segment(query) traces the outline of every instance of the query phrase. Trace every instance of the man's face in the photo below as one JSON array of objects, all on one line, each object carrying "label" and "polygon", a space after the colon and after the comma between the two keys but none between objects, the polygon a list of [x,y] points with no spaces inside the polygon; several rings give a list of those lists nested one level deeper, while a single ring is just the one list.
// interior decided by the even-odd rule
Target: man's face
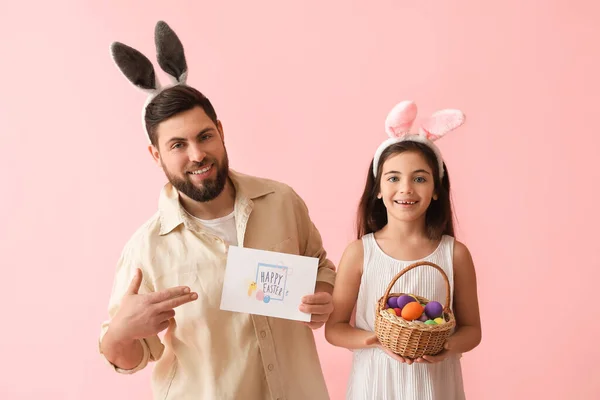
[{"label": "man's face", "polygon": [[227,180],[229,169],[227,153],[224,144],[222,127],[219,120],[216,126],[201,107],[196,107],[178,114],[160,123],[157,129],[157,146],[151,145],[149,149],[154,158],[161,166],[170,183],[181,193],[193,200],[200,202],[205,202],[215,199],[223,190]]}]

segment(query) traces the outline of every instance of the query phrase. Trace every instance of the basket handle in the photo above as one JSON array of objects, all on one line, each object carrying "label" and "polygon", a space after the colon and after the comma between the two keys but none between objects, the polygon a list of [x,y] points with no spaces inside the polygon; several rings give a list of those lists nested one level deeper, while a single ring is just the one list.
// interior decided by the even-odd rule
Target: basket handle
[{"label": "basket handle", "polygon": [[421,261],[412,264],[408,266],[398,273],[392,280],[389,284],[386,291],[379,304],[379,310],[384,309],[385,305],[387,301],[392,288],[398,279],[407,272],[415,268],[420,266],[427,265],[432,267],[438,270],[442,275],[444,279],[446,287],[446,296],[444,310],[447,311],[449,310],[450,302],[450,284],[447,276],[445,272],[437,265],[433,263],[425,261]]}]

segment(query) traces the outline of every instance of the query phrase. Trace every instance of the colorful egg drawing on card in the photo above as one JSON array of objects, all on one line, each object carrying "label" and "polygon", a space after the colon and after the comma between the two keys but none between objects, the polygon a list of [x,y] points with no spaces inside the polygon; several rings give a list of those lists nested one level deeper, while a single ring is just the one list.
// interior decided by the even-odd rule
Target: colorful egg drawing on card
[{"label": "colorful egg drawing on card", "polygon": [[263,301],[264,297],[264,294],[262,290],[258,290],[256,294],[256,299],[259,301]]}]

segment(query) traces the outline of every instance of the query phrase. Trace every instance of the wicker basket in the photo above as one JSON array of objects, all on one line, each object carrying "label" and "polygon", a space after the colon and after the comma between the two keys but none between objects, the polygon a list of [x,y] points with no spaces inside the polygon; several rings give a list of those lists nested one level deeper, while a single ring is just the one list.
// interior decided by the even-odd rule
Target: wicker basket
[{"label": "wicker basket", "polygon": [[[456,324],[454,316],[450,308],[450,285],[447,276],[443,270],[435,264],[423,261],[412,264],[401,271],[390,282],[384,295],[378,302],[376,310],[375,331],[377,337],[382,345],[394,353],[406,358],[415,359],[425,355],[434,355],[442,351],[445,342]],[[438,270],[444,278],[446,286],[446,298],[443,312],[444,324],[430,325],[420,322],[408,321],[390,313],[385,310],[387,302],[390,297],[400,296],[405,293],[390,293],[393,286],[400,277],[412,269],[424,266],[430,266]],[[427,304],[429,300],[419,296],[414,296],[423,304]]]}]

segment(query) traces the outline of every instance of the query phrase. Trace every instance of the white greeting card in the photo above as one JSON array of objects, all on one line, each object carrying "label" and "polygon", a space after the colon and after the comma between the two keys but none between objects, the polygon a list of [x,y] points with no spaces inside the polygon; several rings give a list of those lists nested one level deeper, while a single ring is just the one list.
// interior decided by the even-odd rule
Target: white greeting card
[{"label": "white greeting card", "polygon": [[302,296],[314,294],[318,264],[317,258],[239,247],[230,245],[228,254],[220,309],[225,310],[309,322],[312,315],[299,311]]}]

